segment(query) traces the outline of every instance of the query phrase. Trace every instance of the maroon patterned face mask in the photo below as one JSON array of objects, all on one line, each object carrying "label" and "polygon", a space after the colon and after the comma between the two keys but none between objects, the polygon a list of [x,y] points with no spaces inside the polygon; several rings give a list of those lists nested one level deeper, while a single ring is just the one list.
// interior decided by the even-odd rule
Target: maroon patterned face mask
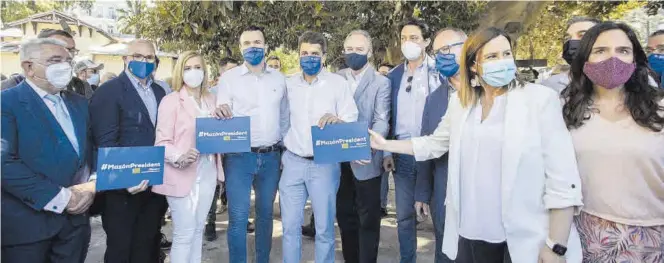
[{"label": "maroon patterned face mask", "polygon": [[620,86],[626,83],[634,72],[636,67],[635,63],[626,63],[616,57],[612,57],[609,59],[595,63],[586,62],[583,68],[585,74],[594,84],[608,89],[612,89]]}]

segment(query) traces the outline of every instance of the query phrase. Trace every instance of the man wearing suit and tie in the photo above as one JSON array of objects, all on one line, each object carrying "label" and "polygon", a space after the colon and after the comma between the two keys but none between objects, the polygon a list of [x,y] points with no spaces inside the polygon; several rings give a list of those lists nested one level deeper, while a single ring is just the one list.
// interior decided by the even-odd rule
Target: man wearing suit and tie
[{"label": "man wearing suit and tie", "polygon": [[[155,129],[158,105],[165,93],[161,87],[154,83],[150,76],[155,67],[155,49],[153,44],[146,40],[134,40],[129,44],[127,55],[123,57],[126,69],[120,76],[101,85],[90,100],[90,114],[93,138],[97,147],[116,147],[153,146],[155,142]],[[107,235],[107,247],[105,255],[105,262],[153,263],[160,261],[160,224],[166,204],[165,198],[148,190],[147,181],[143,181],[139,186],[124,190],[108,191],[104,193],[104,206],[102,210],[103,227]]]},{"label": "man wearing suit and tie", "polygon": [[[337,219],[341,232],[342,250],[345,262],[376,262],[380,237],[381,205],[382,152],[372,152],[372,159],[352,162],[341,163],[341,176],[339,189],[337,195]],[[372,54],[372,43],[370,35],[365,30],[355,30],[348,34],[344,43],[345,60],[348,68],[336,72],[346,79],[353,95],[359,112],[358,121],[366,123],[367,127],[386,136],[389,130],[388,117],[390,109],[390,87],[389,80],[385,77],[376,73],[375,69],[368,63],[368,59]]]},{"label": "man wearing suit and tie", "polygon": [[90,238],[90,225],[86,212],[94,199],[94,192],[86,190],[91,157],[91,145],[88,140],[88,107],[86,98],[65,89],[72,78],[72,59],[64,41],[50,38],[28,40],[21,45],[20,57],[25,79],[15,87],[2,92],[2,248],[2,263],[31,262],[84,263]]}]

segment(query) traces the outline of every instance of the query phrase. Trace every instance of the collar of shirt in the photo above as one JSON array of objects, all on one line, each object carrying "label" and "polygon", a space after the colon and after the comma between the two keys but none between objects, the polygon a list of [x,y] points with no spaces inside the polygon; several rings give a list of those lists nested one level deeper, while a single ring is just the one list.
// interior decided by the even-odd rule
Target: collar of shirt
[{"label": "collar of shirt", "polygon": [[[426,65],[426,69],[429,70],[435,69],[435,60],[429,56],[427,54],[426,56],[422,63],[415,69],[418,71],[420,71],[424,69]],[[404,61],[404,74],[408,75],[408,65],[409,61],[407,59],[405,63]]]},{"label": "collar of shirt", "polygon": [[[247,67],[246,62],[239,66],[241,71],[240,74],[240,75],[253,74],[255,74]],[[275,72],[273,72],[267,69],[264,64],[264,66],[263,71],[255,75],[257,75],[271,74]]]},{"label": "collar of shirt", "polygon": [[357,82],[359,82],[365,74],[367,70],[369,67],[369,65],[367,65],[359,74],[355,75],[353,74],[353,70],[349,68],[349,69],[347,72],[347,74],[350,80]]},{"label": "collar of shirt", "polygon": [[[36,92],[41,99],[45,99],[45,98],[48,94],[46,91],[38,87],[32,82],[28,79],[26,78],[25,80],[28,85]],[[54,95],[62,97],[61,96],[59,91],[58,93],[54,94]]]},{"label": "collar of shirt", "polygon": [[300,73],[299,77],[297,78],[298,82],[298,84],[309,86],[309,85],[315,85],[324,80],[327,74],[329,74],[325,68],[322,68],[321,70],[312,83],[310,84],[304,79],[304,72]]},{"label": "collar of shirt", "polygon": [[153,81],[151,77],[149,77],[148,76],[147,81],[145,86],[143,85],[142,84],[137,77],[135,77],[132,73],[127,70],[125,70],[125,73],[128,77],[133,86],[137,89],[141,88],[139,89],[147,90],[150,88]]}]

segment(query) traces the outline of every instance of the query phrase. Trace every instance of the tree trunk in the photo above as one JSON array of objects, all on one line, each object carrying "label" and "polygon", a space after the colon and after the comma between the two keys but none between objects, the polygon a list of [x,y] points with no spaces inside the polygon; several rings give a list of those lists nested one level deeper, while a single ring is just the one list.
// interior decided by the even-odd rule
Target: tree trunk
[{"label": "tree trunk", "polygon": [[491,1],[488,5],[484,16],[480,21],[479,29],[482,29],[490,27],[496,27],[501,29],[505,29],[506,25],[511,22],[518,22],[520,30],[509,32],[507,32],[513,40],[515,46],[512,48],[516,49],[516,41],[524,28],[525,30],[539,15],[544,7],[552,1]]}]

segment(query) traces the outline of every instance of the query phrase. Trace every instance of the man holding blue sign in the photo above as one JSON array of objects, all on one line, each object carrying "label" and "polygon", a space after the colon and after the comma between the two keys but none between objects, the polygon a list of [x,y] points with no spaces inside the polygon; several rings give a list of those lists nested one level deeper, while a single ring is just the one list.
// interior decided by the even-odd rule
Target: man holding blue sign
[{"label": "man holding blue sign", "polygon": [[[126,69],[120,76],[101,85],[96,91],[90,101],[90,115],[93,137],[97,147],[120,147],[153,146],[155,142],[155,130],[158,106],[166,92],[152,80],[151,74],[155,68],[156,55],[154,45],[150,41],[137,39],[129,43],[127,55],[123,57]],[[159,230],[166,205],[165,197],[148,190],[148,181],[143,181],[139,186],[128,189],[107,191],[103,193],[104,206],[102,213],[103,226],[107,236],[107,247],[105,255],[105,262],[160,262],[160,245],[161,236]]]},{"label": "man holding blue sign", "polygon": [[[337,196],[337,219],[341,232],[342,250],[345,262],[377,262],[378,247],[380,238],[381,202],[380,196],[383,152],[372,152],[372,159],[367,161],[345,162],[341,164],[341,176],[339,190]],[[359,111],[358,121],[369,124],[365,128],[369,128],[385,136],[388,134],[389,128],[388,117],[390,109],[390,84],[387,78],[378,74],[368,61],[372,54],[372,43],[370,35],[365,30],[356,30],[349,33],[344,44],[345,62],[350,67],[337,73],[347,79]]]},{"label": "man holding blue sign", "polygon": [[266,46],[263,28],[250,25],[240,36],[240,49],[245,60],[243,64],[224,73],[219,80],[217,97],[218,115],[228,118],[235,116],[250,116],[250,137],[251,151],[247,152],[226,154],[224,160],[229,217],[228,241],[229,251],[229,262],[247,262],[246,239],[252,184],[256,195],[255,202],[256,211],[255,230],[256,263],[268,263],[272,242],[273,220],[273,205],[280,178],[280,168],[281,148],[279,143],[288,127],[288,106],[285,77],[278,71],[266,70],[265,59]]},{"label": "man holding blue sign", "polygon": [[301,226],[303,222],[303,211],[307,198],[310,196],[316,223],[315,261],[319,263],[335,261],[335,244],[334,221],[336,213],[336,196],[339,184],[340,170],[339,164],[318,164],[313,162],[313,150],[311,126],[316,125],[322,129],[328,124],[357,121],[358,112],[352,94],[346,80],[340,76],[326,71],[323,67],[327,46],[324,34],[307,31],[299,39],[300,66],[303,72],[287,79],[287,86],[290,115],[290,126],[283,141],[287,150],[282,158],[283,171],[279,187],[283,228],[283,252],[284,262],[301,262]]}]

